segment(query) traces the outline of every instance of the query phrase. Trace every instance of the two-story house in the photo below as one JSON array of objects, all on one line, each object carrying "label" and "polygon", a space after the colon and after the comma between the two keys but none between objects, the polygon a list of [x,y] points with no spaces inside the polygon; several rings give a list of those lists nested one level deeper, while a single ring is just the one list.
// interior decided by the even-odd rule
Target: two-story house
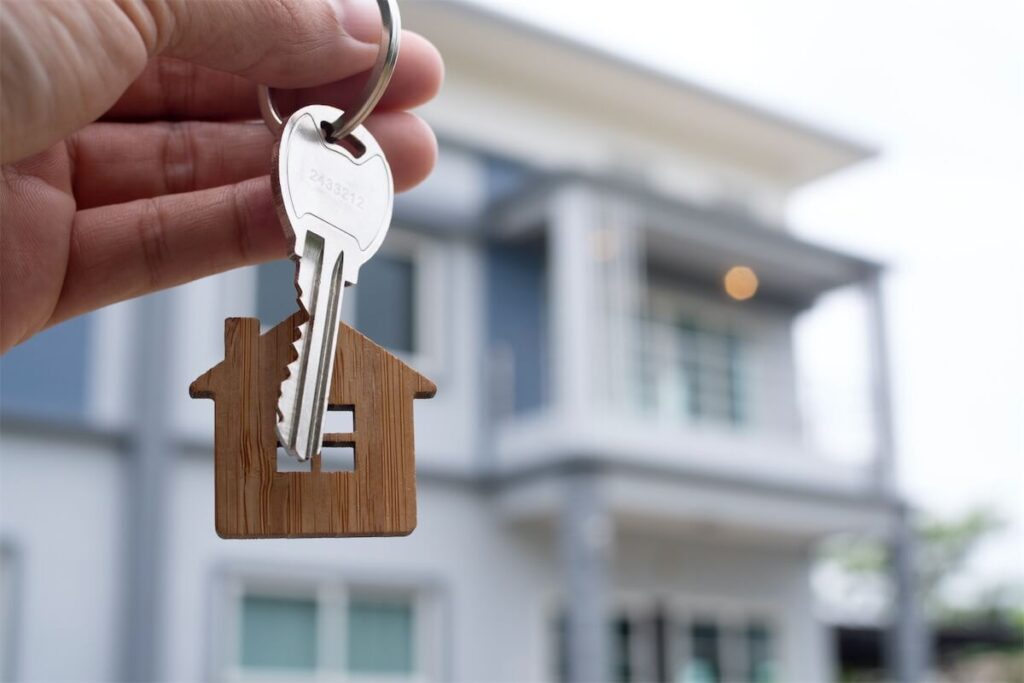
[{"label": "two-story house", "polygon": [[[0,458],[0,666],[13,680],[632,681],[825,681],[831,677],[826,629],[815,619],[810,574],[815,543],[837,531],[887,530],[900,503],[894,491],[878,265],[807,242],[786,231],[783,209],[791,191],[871,155],[858,144],[588,47],[455,1],[405,5],[404,20],[438,44],[449,68],[443,94],[422,111],[442,140],[438,170],[423,186],[398,198],[392,232],[345,302],[344,317],[438,383],[437,398],[415,405],[420,527],[409,537],[382,539],[225,541],[213,533],[212,404],[188,399],[188,383],[223,356],[223,318],[255,314],[269,327],[293,311],[292,266],[287,260],[218,276],[67,322],[8,354],[2,365],[3,434]],[[839,463],[816,451],[801,397],[793,330],[824,294],[845,288],[861,294],[867,310],[872,432],[866,457]],[[724,289],[723,276],[742,265],[741,292]]]}]

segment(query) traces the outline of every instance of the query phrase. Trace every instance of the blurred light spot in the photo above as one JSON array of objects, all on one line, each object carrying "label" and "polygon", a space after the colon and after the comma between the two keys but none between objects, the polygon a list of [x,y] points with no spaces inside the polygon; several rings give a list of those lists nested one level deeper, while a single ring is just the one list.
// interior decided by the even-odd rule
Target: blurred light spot
[{"label": "blurred light spot", "polygon": [[725,274],[723,282],[725,291],[732,298],[739,301],[743,301],[751,298],[756,294],[759,284],[758,278],[755,272],[751,268],[744,266],[734,266]]}]

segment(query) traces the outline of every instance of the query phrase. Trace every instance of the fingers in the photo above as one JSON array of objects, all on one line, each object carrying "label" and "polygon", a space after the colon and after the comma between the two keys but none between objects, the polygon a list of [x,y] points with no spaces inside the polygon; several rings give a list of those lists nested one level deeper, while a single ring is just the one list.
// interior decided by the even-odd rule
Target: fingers
[{"label": "fingers", "polygon": [[[122,121],[161,119],[166,120],[200,119],[205,120],[222,120],[258,118],[257,84],[245,78],[172,58],[159,58],[151,61],[143,73],[104,116],[105,120]],[[432,44],[417,34],[404,32],[398,61],[388,89],[377,106],[377,110],[395,110],[412,108],[427,102],[437,94],[443,78],[443,64],[439,54]],[[365,84],[368,73],[360,73],[343,80],[310,88],[291,90],[275,90],[274,96],[280,112],[286,113],[306,104],[327,104],[344,109],[353,102]]]},{"label": "fingers", "polygon": [[387,112],[371,116],[365,124],[367,128],[379,142],[391,167],[396,193],[410,189],[424,180],[432,171],[437,159],[437,140],[432,130],[420,117],[408,112]]},{"label": "fingers", "polygon": [[243,76],[251,81],[281,88],[297,88],[338,81],[370,69],[378,52],[379,18],[375,2],[364,0],[222,0],[186,3],[181,0],[132,0],[81,2],[41,0],[37,2],[6,3],[0,24],[0,49],[5,67],[0,75],[4,98],[0,161],[7,163],[38,152],[99,117],[114,104],[144,68],[149,57],[163,55]]},{"label": "fingers", "polygon": [[262,121],[233,123],[191,122],[135,124],[98,123],[87,127],[71,138],[69,145],[74,161],[73,186],[78,208],[84,209],[171,194],[178,194],[225,185],[269,174],[273,137]]},{"label": "fingers", "polygon": [[179,0],[122,2],[152,55],[160,54],[247,77],[253,81],[284,88],[305,87],[343,79],[371,68],[377,55],[380,36],[380,16],[376,3],[371,0],[263,0],[217,0],[213,2],[183,2]]},{"label": "fingers", "polygon": [[[74,190],[79,210],[171,194],[180,194],[229,184],[267,174],[270,168],[273,137],[262,122],[217,123],[213,122],[180,122],[172,123],[130,124],[101,123],[88,126],[68,142],[74,164]],[[366,125],[380,144],[391,165],[397,192],[408,189],[422,181],[432,169],[436,159],[436,141],[430,128],[413,113],[389,112],[372,115]]]},{"label": "fingers", "polygon": [[75,218],[63,290],[52,319],[54,323],[108,304],[240,266],[257,263],[284,256],[287,248],[284,232],[274,209],[269,177],[260,177],[237,184],[181,195],[174,195],[79,211]]}]

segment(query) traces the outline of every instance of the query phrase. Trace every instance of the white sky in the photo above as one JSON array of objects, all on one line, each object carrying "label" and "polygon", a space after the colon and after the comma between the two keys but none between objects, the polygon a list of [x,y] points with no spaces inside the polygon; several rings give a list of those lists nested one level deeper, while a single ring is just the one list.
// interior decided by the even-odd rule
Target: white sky
[{"label": "white sky", "polygon": [[1024,0],[949,1],[863,0],[839,3],[822,0],[724,0],[707,1],[635,0],[615,3],[593,0],[477,0],[484,4],[525,18],[878,147],[880,157],[808,187],[793,197],[787,215],[795,230],[813,239],[880,259],[891,266],[887,284],[901,482],[914,501],[930,511],[952,515],[980,503],[994,506],[1014,523],[1014,529],[984,548],[976,567],[979,577],[1024,576],[1024,13]]}]

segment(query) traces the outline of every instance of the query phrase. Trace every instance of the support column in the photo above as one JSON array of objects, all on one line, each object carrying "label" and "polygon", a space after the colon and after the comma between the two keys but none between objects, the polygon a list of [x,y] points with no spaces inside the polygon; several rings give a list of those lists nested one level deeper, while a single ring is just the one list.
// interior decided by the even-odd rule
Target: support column
[{"label": "support column", "polygon": [[598,293],[596,326],[600,339],[595,339],[596,361],[603,370],[594,377],[602,383],[597,389],[602,403],[599,409],[606,415],[616,416],[635,410],[639,393],[638,377],[640,373],[641,325],[640,320],[646,283],[643,229],[633,208],[619,201],[603,197],[599,208],[600,222],[592,239],[596,273],[595,287]]},{"label": "support column", "polygon": [[889,633],[886,639],[886,663],[890,679],[898,683],[916,683],[927,680],[930,664],[930,637],[917,580],[915,557],[916,538],[913,526],[913,514],[906,504],[899,503],[895,511],[889,550],[890,571],[894,592],[893,608]]},{"label": "support column", "polygon": [[597,218],[593,196],[583,188],[569,186],[552,199],[548,225],[550,325],[552,400],[555,408],[567,429],[579,429],[592,413],[590,408],[595,391],[593,379],[595,365],[593,355],[596,347],[594,318],[597,289],[595,285],[595,265],[592,253],[592,234]]},{"label": "support column", "polygon": [[172,352],[173,312],[171,293],[161,292],[147,297],[136,305],[134,349],[131,374],[133,410],[129,441],[126,503],[124,636],[120,644],[123,659],[122,680],[141,683],[157,680],[161,628],[160,609],[163,596],[166,534],[164,520],[168,489],[172,484],[167,465],[169,446],[168,431],[171,418],[167,400]]},{"label": "support column", "polygon": [[613,540],[613,531],[599,484],[598,473],[590,471],[579,471],[568,474],[565,482],[566,492],[560,539],[565,582],[566,654],[568,679],[569,683],[601,683],[609,679],[611,646],[609,565]]},{"label": "support column", "polygon": [[873,426],[876,444],[873,466],[875,487],[882,493],[891,494],[896,493],[895,450],[895,439],[893,421],[892,393],[886,315],[881,283],[881,272],[876,270],[861,286],[867,310],[867,319],[871,390],[871,404],[873,408]]}]

